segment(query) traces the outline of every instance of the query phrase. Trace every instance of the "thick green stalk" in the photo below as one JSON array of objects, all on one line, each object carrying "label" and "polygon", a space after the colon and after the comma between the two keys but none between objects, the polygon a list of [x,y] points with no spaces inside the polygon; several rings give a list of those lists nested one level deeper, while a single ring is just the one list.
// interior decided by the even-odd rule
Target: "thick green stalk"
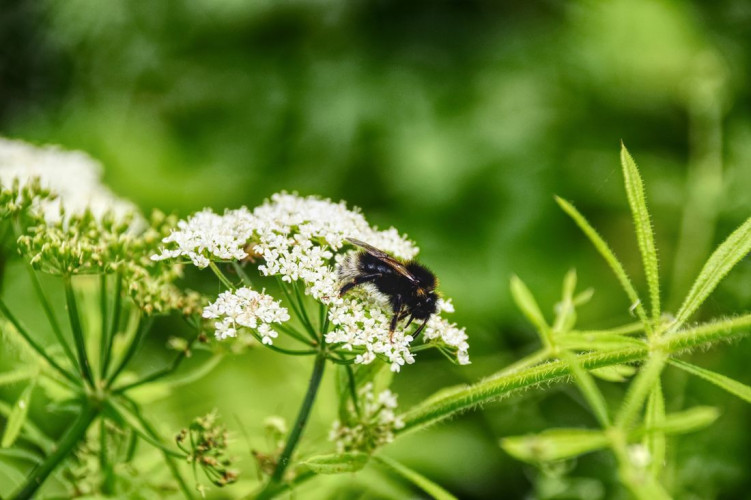
[{"label": "thick green stalk", "polygon": [[22,500],[32,498],[37,490],[51,473],[55,470],[62,461],[71,454],[76,445],[84,438],[89,427],[100,411],[98,408],[87,403],[82,407],[82,411],[74,423],[65,434],[53,452],[40,466],[33,470],[20,490],[12,497],[16,500]]},{"label": "thick green stalk", "polygon": [[277,484],[282,482],[285,472],[290,463],[292,455],[301,437],[307,422],[321,382],[324,371],[326,359],[326,355],[321,351],[316,357],[313,370],[305,397],[297,417],[296,421],[276,466],[275,470],[263,491],[259,494],[257,498],[269,498],[269,494],[275,489]]},{"label": "thick green stalk", "polygon": [[75,343],[79,362],[79,367],[84,378],[93,387],[94,383],[87,354],[86,352],[84,335],[78,311],[77,302],[75,296],[70,275],[64,275],[63,279],[65,291],[67,309]]}]

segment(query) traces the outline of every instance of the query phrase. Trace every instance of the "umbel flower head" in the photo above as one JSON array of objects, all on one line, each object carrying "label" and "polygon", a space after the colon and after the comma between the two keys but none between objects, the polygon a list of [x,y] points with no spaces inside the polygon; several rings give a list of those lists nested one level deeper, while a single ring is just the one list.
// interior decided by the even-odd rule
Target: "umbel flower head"
[{"label": "umbel flower head", "polygon": [[[348,209],[343,202],[337,203],[316,197],[303,197],[282,192],[251,211],[245,208],[226,211],[222,216],[205,209],[179,224],[164,241],[164,248],[151,258],[157,261],[181,258],[199,267],[206,267],[212,262],[258,262],[257,271],[263,276],[275,276],[295,290],[302,289],[303,293],[324,306],[327,322],[321,327],[327,343],[335,346],[341,351],[356,355],[355,362],[365,364],[379,358],[389,362],[393,371],[399,371],[400,367],[415,362],[410,348],[417,325],[397,328],[393,335],[388,334],[392,314],[386,302],[371,287],[363,286],[339,298],[340,280],[338,268],[358,251],[346,242],[349,237],[361,240],[399,259],[408,260],[417,256],[418,248],[395,229],[380,230],[370,225],[358,209]],[[433,315],[424,331],[423,341],[431,343],[463,364],[469,363],[466,332],[440,315],[453,311],[449,301],[441,301],[439,314]],[[264,324],[263,342],[272,343],[275,322],[256,322],[256,326],[245,325],[237,320],[245,312],[235,310],[232,317],[219,311],[231,299],[233,308],[241,302],[224,295],[205,311],[205,317],[221,319],[217,324],[217,337],[234,337],[237,325],[256,328]],[[257,308],[246,314],[247,318],[258,318],[260,313],[271,313],[258,306],[259,302],[249,301],[245,307]]]},{"label": "umbel flower head", "polygon": [[107,213],[113,214],[118,218],[136,212],[134,205],[111,192],[102,182],[102,165],[86,154],[79,151],[66,151],[57,146],[48,146],[38,147],[19,140],[12,140],[0,137],[0,183],[7,188],[17,183],[18,189],[22,190],[36,181],[43,188],[55,196],[40,196],[34,208],[48,221],[58,220],[66,214],[80,215],[89,210],[97,219]]}]

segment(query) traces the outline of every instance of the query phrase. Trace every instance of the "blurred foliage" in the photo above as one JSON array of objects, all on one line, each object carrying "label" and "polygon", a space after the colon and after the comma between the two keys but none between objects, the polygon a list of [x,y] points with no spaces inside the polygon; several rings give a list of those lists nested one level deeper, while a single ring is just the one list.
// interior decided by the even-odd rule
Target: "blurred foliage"
[{"label": "blurred foliage", "polygon": [[[110,187],[144,207],[186,214],[208,205],[216,209],[256,204],[279,189],[318,194],[361,206],[370,221],[406,232],[422,246],[421,259],[440,275],[442,292],[454,298],[457,320],[469,328],[474,365],[460,370],[422,361],[399,375],[394,386],[404,408],[442,386],[486,375],[530,351],[534,336],[510,303],[507,282],[513,271],[523,277],[544,303],[556,302],[561,275],[576,267],[583,287],[594,286],[595,298],[581,313],[580,323],[605,328],[628,320],[628,305],[585,239],[555,206],[553,193],[573,199],[631,270],[637,269],[638,256],[619,173],[618,141],[623,139],[640,163],[655,224],[663,275],[674,285],[664,299],[673,310],[711,248],[747,216],[751,208],[751,124],[749,80],[751,5],[742,0],[699,1],[635,0],[510,3],[485,0],[428,2],[301,0],[268,1],[196,0],[189,2],[5,1],[0,9],[0,124],[3,135],[86,150],[105,164]],[[573,389],[565,387],[543,398],[533,393],[399,441],[387,451],[463,498],[485,498],[503,490],[509,497],[610,498],[615,482],[607,456],[583,457],[573,479],[562,469],[540,477],[499,450],[497,438],[555,426],[593,423]],[[308,367],[260,350],[242,358],[226,359],[212,376],[167,398],[155,393],[152,409],[168,432],[217,407],[235,433],[234,447],[245,475],[254,474],[249,450],[263,443],[246,443],[239,426],[258,436],[269,413],[293,417],[298,399],[278,401],[277,394],[302,392]],[[668,474],[681,498],[741,498],[751,486],[747,471],[751,465],[750,409],[671,369],[664,392],[724,409],[719,424],[669,449],[678,466]],[[406,486],[375,468],[348,479],[323,479],[309,487],[322,493],[337,484],[341,496],[388,497],[404,495]],[[709,301],[712,316],[747,309],[751,301],[751,261],[745,259]],[[743,380],[750,349],[747,342],[705,355],[702,364]],[[336,409],[331,391],[317,401],[307,439],[323,441]],[[149,355],[161,357],[168,333],[152,340]]]}]

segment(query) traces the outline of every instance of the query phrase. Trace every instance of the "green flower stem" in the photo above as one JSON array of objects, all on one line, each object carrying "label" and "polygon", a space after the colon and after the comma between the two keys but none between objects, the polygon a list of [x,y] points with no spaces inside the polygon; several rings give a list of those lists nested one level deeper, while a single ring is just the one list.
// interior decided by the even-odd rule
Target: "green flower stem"
[{"label": "green flower stem", "polygon": [[313,338],[318,341],[318,338],[316,334],[316,330],[308,314],[303,300],[303,296],[298,288],[297,284],[293,283],[292,287],[301,313],[301,319]]},{"label": "green flower stem", "polygon": [[77,444],[84,438],[89,427],[99,413],[99,408],[87,402],[84,405],[81,412],[78,417],[62,438],[53,451],[40,466],[33,470],[20,490],[12,497],[16,500],[22,500],[32,498],[37,490],[51,473],[55,470],[62,461],[69,456]]},{"label": "green flower stem", "polygon": [[67,274],[63,276],[63,280],[65,291],[67,309],[75,343],[79,362],[79,368],[84,379],[93,387],[94,383],[86,350],[83,329],[80,320],[75,293],[72,284],[71,276]]},{"label": "green flower stem", "polygon": [[283,481],[284,474],[291,461],[292,455],[302,435],[304,429],[306,425],[322,379],[325,367],[326,357],[325,352],[319,352],[315,360],[313,371],[309,382],[308,389],[294,425],[274,471],[266,487],[261,493],[258,498],[269,498],[267,492],[272,490],[279,483]]},{"label": "green flower stem", "polygon": [[183,493],[186,499],[194,499],[193,492],[187,484],[174,460],[175,456],[179,456],[184,458],[184,456],[173,451],[161,444],[161,439],[156,431],[147,420],[143,417],[137,404],[131,399],[124,395],[124,399],[132,406],[132,413],[150,437],[151,439],[147,441],[156,446],[161,451],[165,461],[170,471]]},{"label": "green flower stem", "polygon": [[76,386],[80,386],[80,381],[72,374],[66,370],[47,354],[43,347],[36,342],[29,333],[11,312],[3,301],[0,298],[0,311],[13,326],[16,330],[24,339],[32,349],[44,359],[58,372]]},{"label": "green flower stem", "polygon": [[269,484],[257,495],[251,495],[247,498],[258,500],[275,498],[309,480],[317,476],[315,472],[308,470],[302,472],[290,481],[281,483]]},{"label": "green flower stem", "polygon": [[235,290],[235,287],[232,283],[213,261],[210,261],[209,266],[214,273],[224,285],[228,290]]},{"label": "green flower stem", "polygon": [[106,379],[112,356],[112,346],[119,327],[122,310],[122,294],[123,276],[119,271],[116,276],[114,291],[114,300],[112,316],[108,332],[102,342],[103,346],[103,356],[101,359],[101,379]]},{"label": "green flower stem", "polygon": [[100,350],[99,355],[100,375],[100,379],[103,379],[103,371],[105,352],[107,345],[106,339],[108,332],[108,312],[107,289],[107,274],[102,272],[99,276],[99,295],[100,317],[100,335],[99,344]]},{"label": "green flower stem", "polygon": [[313,346],[318,344],[318,342],[313,343],[309,338],[294,329],[287,326],[283,324],[274,324],[273,327],[278,331],[284,333],[297,340],[309,346]]},{"label": "green flower stem", "polygon": [[233,260],[231,263],[235,271],[241,279],[243,284],[248,287],[252,287],[252,283],[249,277],[242,267],[238,262]]},{"label": "green flower stem", "polygon": [[73,366],[77,366],[76,358],[68,342],[64,336],[58,320],[49,301],[43,289],[36,272],[26,261],[25,268],[26,268],[35,291],[38,297],[55,336]]},{"label": "green flower stem", "polygon": [[[504,375],[492,377],[445,396],[430,400],[427,404],[420,404],[407,411],[402,417],[406,425],[395,433],[403,433],[418,429],[451,417],[481,404],[506,397],[516,392],[543,384],[563,379],[571,375],[570,367],[562,361],[554,361]],[[675,354],[685,350],[706,346],[714,342],[725,340],[744,335],[736,330],[751,326],[751,314],[740,317],[707,324],[662,337],[655,342],[655,347],[667,354]],[[645,360],[650,355],[649,346],[623,348],[605,352],[599,352],[577,355],[577,359],[581,367],[586,370],[626,363],[631,363]]]},{"label": "green flower stem", "polygon": [[125,354],[117,367],[107,380],[105,385],[109,387],[117,378],[122,371],[128,364],[140,347],[147,333],[150,329],[153,323],[153,317],[149,317],[144,320],[142,319],[137,331],[128,348]]}]

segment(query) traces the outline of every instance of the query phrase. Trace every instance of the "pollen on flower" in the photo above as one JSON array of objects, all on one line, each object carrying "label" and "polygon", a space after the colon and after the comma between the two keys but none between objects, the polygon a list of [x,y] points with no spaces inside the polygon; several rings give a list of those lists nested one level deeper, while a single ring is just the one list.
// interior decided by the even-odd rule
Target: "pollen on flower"
[{"label": "pollen on flower", "polygon": [[244,327],[255,331],[263,344],[271,344],[278,334],[271,325],[284,323],[290,319],[287,309],[271,296],[245,287],[232,291],[222,292],[215,301],[204,308],[203,313],[203,318],[215,319],[216,337],[221,340],[231,337],[237,337],[238,329]]},{"label": "pollen on flower", "polygon": [[394,440],[394,430],[404,427],[404,423],[400,417],[396,416],[397,396],[389,390],[385,390],[376,395],[372,383],[367,383],[358,392],[359,417],[355,418],[350,422],[346,423],[335,421],[329,435],[329,439],[335,442],[338,453],[353,451],[370,452]]}]

